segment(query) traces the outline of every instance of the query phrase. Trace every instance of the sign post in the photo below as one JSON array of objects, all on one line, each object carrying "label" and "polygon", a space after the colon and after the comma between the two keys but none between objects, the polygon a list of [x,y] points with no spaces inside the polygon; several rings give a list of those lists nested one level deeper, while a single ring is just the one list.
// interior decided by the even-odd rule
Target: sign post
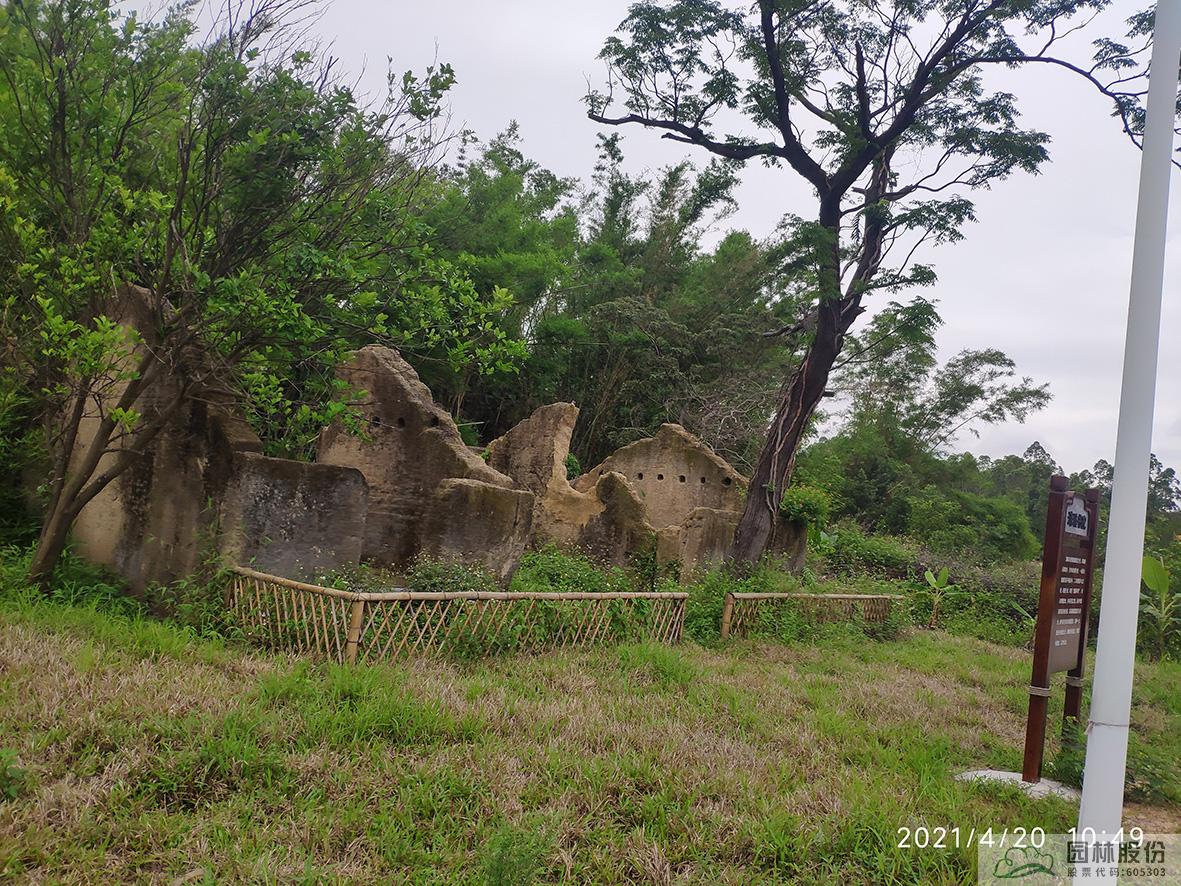
[{"label": "sign post", "polygon": [[1098,522],[1098,490],[1089,490],[1084,494],[1068,491],[1066,477],[1054,475],[1051,479],[1036,626],[1022,777],[1024,782],[1037,783],[1041,777],[1051,675],[1063,671],[1067,672],[1064,732],[1080,715],[1082,683],[1091,597],[1091,582]]}]

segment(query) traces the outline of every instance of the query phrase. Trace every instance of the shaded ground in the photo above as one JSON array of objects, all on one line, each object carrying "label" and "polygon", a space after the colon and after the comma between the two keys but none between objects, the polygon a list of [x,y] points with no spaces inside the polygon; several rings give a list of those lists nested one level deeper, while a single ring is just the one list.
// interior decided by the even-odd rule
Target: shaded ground
[{"label": "shaded ground", "polygon": [[[895,642],[871,642],[834,632],[813,644],[742,643],[726,648],[636,646],[460,665],[425,661],[392,668],[313,667],[192,638],[167,624],[127,621],[64,606],[0,606],[0,746],[12,749],[27,775],[6,776],[16,798],[0,804],[0,877],[33,882],[244,882],[975,883],[975,850],[896,849],[899,826],[1068,828],[1076,811],[1060,799],[1030,801],[1014,789],[957,783],[950,777],[962,768],[1019,766],[1028,654],[949,635],[916,631]],[[1181,666],[1142,665],[1135,721],[1139,739],[1160,749],[1181,740]],[[1176,806],[1130,805],[1129,818],[1181,830]]]}]

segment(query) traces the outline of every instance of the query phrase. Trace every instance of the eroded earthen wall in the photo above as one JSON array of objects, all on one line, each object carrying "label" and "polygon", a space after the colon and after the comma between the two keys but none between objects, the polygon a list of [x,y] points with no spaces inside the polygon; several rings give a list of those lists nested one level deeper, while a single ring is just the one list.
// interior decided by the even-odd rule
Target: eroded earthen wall
[{"label": "eroded earthen wall", "polygon": [[723,511],[741,511],[747,481],[710,448],[679,425],[663,424],[655,436],[638,441],[622,448],[573,483],[575,489],[582,491],[592,488],[602,474],[613,471],[622,474],[640,494],[648,521],[658,529],[681,525],[696,508],[706,508]]},{"label": "eroded earthen wall", "polygon": [[[449,526],[434,498],[443,481],[454,479],[470,480],[488,487],[479,494],[486,505],[476,511],[497,514],[499,527],[514,533],[526,531],[518,522],[501,519],[505,513],[516,513],[519,504],[513,480],[490,467],[464,443],[449,413],[434,403],[430,392],[407,362],[391,348],[372,346],[357,351],[351,360],[339,369],[339,377],[354,390],[362,393],[356,404],[366,422],[365,434],[358,437],[339,425],[326,428],[319,438],[317,462],[359,469],[369,485],[369,500],[363,556],[367,561],[402,568],[421,551],[446,554],[446,539],[454,540],[459,532],[486,533],[485,527],[471,525],[472,515],[457,512]],[[516,543],[509,540],[506,549],[513,549]]]},{"label": "eroded earthen wall", "polygon": [[[261,443],[242,419],[202,396],[186,403],[140,458],[85,506],[73,528],[73,538],[79,554],[122,575],[134,589],[171,582],[196,572],[206,558],[221,554],[230,562],[284,570],[281,574],[301,578],[359,561],[366,507],[366,489],[361,473],[346,468],[312,465],[261,456]],[[153,317],[147,292],[128,286],[121,321],[137,330],[148,343],[154,340]],[[175,400],[181,388],[176,376],[166,376],[139,399],[134,407],[147,416]],[[99,418],[97,406],[93,406],[79,428],[78,451],[92,441]],[[120,387],[106,393],[108,403],[119,398]],[[100,471],[117,456],[105,454]]]}]

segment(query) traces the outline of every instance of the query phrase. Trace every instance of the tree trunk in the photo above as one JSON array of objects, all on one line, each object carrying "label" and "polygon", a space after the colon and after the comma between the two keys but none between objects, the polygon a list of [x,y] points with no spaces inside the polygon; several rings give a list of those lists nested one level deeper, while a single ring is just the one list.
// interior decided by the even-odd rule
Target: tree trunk
[{"label": "tree trunk", "polygon": [[[107,468],[99,470],[104,455],[108,453],[118,425],[109,410],[97,424],[92,438],[78,452],[74,451],[84,410],[73,409],[63,434],[63,449],[57,456],[54,486],[45,520],[27,575],[29,580],[47,589],[66,545],[71,527],[87,504],[128,468],[134,459],[142,456],[148,446],[188,400],[195,381],[191,377],[163,409],[156,410],[149,419],[141,421],[131,439],[122,441],[119,454]],[[157,382],[161,375],[160,364],[149,351],[141,360],[135,377],[126,385],[116,405],[125,410],[134,407],[146,387]],[[91,395],[87,391],[80,397],[84,400]]]},{"label": "tree trunk", "polygon": [[43,589],[47,591],[58,562],[65,548],[74,516],[68,513],[59,500],[47,516],[29,567],[27,578]]},{"label": "tree trunk", "polygon": [[766,442],[762,450],[749,486],[745,507],[735,532],[732,555],[736,561],[756,562],[774,542],[779,523],[778,512],[779,503],[794,471],[796,456],[809,422],[824,393],[831,369],[840,351],[842,337],[841,306],[840,301],[822,305],[815,337],[802,362],[785,388]]},{"label": "tree trunk", "polygon": [[[867,216],[860,246],[860,258],[847,291],[842,292],[840,239],[842,192],[830,191],[822,196],[818,221],[829,237],[818,253],[818,294],[817,321],[813,339],[804,357],[784,389],[773,422],[750,483],[744,509],[735,533],[731,556],[735,561],[756,562],[773,545],[780,522],[778,518],[779,504],[791,478],[801,442],[814,411],[824,395],[830,373],[842,349],[844,335],[863,310],[860,304],[863,282],[871,278],[881,258],[881,218]],[[866,199],[867,205],[876,202],[888,181],[888,160],[881,159]]]}]

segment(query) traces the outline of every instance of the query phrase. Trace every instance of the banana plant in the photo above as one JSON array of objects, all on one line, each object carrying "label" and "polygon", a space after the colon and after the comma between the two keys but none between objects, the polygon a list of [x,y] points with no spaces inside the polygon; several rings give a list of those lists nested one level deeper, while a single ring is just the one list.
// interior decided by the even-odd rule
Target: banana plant
[{"label": "banana plant", "polygon": [[947,567],[943,567],[937,576],[929,569],[925,571],[925,579],[928,587],[920,591],[920,594],[930,600],[931,610],[927,625],[928,630],[937,628],[941,605],[947,600],[953,597],[962,596],[964,592],[959,589],[957,585],[949,583],[949,571]]},{"label": "banana plant", "polygon": [[1146,638],[1158,659],[1163,659],[1166,655],[1173,638],[1181,636],[1181,596],[1171,589],[1170,572],[1164,565],[1162,561],[1147,555],[1143,560],[1142,580],[1144,587],[1141,594],[1140,611],[1144,626]]}]

